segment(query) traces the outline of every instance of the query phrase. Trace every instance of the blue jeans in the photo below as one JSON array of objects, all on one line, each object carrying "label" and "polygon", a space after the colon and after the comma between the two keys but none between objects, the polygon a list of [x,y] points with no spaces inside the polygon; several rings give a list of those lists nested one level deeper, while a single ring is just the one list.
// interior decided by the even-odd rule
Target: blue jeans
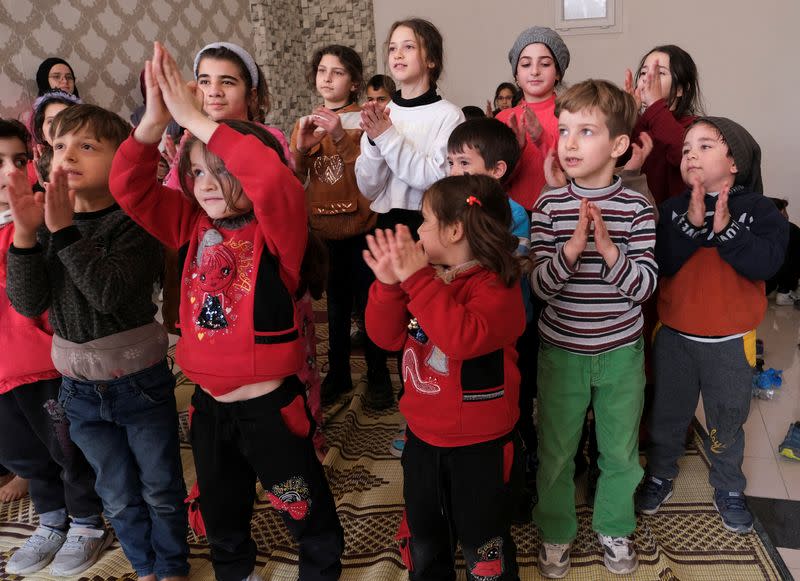
[{"label": "blue jeans", "polygon": [[139,577],[155,573],[159,577],[187,575],[189,570],[187,537],[188,523],[184,499],[186,495],[180,456],[176,403],[174,394],[175,380],[165,361],[152,367],[111,381],[85,381],[64,377],[59,398],[70,422],[70,434],[96,472],[96,489],[103,502],[105,513],[113,525],[125,553]]}]

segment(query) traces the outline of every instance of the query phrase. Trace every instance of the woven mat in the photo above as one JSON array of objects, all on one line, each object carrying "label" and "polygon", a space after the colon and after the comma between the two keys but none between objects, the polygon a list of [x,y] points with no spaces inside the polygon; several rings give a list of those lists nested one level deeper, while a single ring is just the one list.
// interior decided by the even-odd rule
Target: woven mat
[{"label": "woven mat", "polygon": [[[743,581],[791,579],[770,541],[762,534],[738,535],[725,531],[712,504],[712,490],[708,483],[708,461],[703,451],[701,430],[698,425],[690,447],[680,462],[681,470],[672,499],[653,517],[640,517],[634,540],[641,564],[635,575],[619,577],[606,572],[597,541],[590,528],[591,512],[583,496],[584,482],[578,488],[579,534],[572,552],[572,570],[567,579],[593,581],[602,579]],[[344,555],[342,581],[391,581],[408,579],[393,540],[402,510],[402,472],[399,460],[388,454],[389,445],[402,421],[396,407],[380,414],[363,408],[364,382],[359,379],[365,370],[363,357],[355,356],[352,368],[356,385],[353,394],[326,410],[325,432],[331,447],[324,463],[345,532],[346,551]],[[270,506],[260,487],[251,530],[259,548],[257,568],[265,580],[292,581],[297,580],[297,548],[277,513]],[[38,521],[28,497],[14,503],[0,504],[0,580],[21,578],[4,573],[6,560],[35,528]],[[136,578],[116,541],[94,567],[78,578],[82,581],[112,581]],[[521,580],[542,579],[536,568],[536,556],[540,541],[534,525],[514,526]],[[206,542],[190,533],[192,580],[214,580]],[[187,413],[181,413],[182,458],[187,486],[194,482],[195,476],[187,434]],[[315,304],[320,353],[326,353],[327,337],[323,303]],[[179,371],[178,399],[184,406],[193,387]],[[458,579],[465,580],[463,559],[457,558]],[[41,572],[27,579],[55,579]],[[398,378],[392,361],[390,367],[397,388]],[[318,361],[325,370],[325,356]]]}]

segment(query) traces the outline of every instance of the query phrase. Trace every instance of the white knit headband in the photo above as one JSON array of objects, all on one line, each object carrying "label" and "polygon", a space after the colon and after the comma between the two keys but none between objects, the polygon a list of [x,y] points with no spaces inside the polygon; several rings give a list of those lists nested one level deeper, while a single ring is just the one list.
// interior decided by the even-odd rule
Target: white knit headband
[{"label": "white knit headband", "polygon": [[225,48],[236,54],[242,60],[246,67],[251,78],[251,83],[253,87],[258,87],[258,69],[256,64],[251,55],[243,48],[237,44],[226,42],[215,42],[207,45],[198,52],[194,60],[194,75],[196,80],[198,75],[198,66],[204,52],[210,49],[219,48]]}]

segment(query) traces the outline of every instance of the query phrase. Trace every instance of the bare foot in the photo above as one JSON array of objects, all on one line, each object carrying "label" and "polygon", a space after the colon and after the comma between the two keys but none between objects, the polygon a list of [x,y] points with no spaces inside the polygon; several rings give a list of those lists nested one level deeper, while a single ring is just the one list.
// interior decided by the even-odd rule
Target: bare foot
[{"label": "bare foot", "polygon": [[25,479],[18,476],[13,476],[15,477],[11,480],[0,489],[0,502],[9,502],[20,499],[27,495],[28,491],[28,481]]}]

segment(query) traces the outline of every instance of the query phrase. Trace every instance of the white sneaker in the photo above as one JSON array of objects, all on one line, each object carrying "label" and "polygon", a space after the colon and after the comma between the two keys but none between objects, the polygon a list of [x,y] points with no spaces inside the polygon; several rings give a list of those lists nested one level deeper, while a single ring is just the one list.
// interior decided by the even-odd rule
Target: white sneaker
[{"label": "white sneaker", "polygon": [[779,306],[790,306],[794,305],[795,300],[799,298],[793,291],[790,291],[786,293],[777,292],[775,296],[775,304]]},{"label": "white sneaker", "polygon": [[633,548],[631,539],[627,537],[614,537],[603,535],[597,532],[597,536],[603,548],[604,554],[604,564],[609,571],[615,574],[628,574],[634,572],[638,567],[638,556]]},{"label": "white sneaker", "polygon": [[571,544],[563,544],[545,543],[543,542],[540,548],[537,559],[537,564],[541,575],[547,578],[562,578],[568,574],[571,565],[570,556]]},{"label": "white sneaker", "polygon": [[67,534],[66,540],[61,548],[55,556],[50,571],[53,576],[63,577],[75,575],[84,571],[92,566],[98,559],[101,552],[113,542],[113,535],[110,530],[71,526]]},{"label": "white sneaker", "polygon": [[28,575],[42,569],[51,562],[66,540],[66,534],[44,527],[39,526],[20,548],[15,551],[7,563],[5,569],[6,573],[17,575]]}]

